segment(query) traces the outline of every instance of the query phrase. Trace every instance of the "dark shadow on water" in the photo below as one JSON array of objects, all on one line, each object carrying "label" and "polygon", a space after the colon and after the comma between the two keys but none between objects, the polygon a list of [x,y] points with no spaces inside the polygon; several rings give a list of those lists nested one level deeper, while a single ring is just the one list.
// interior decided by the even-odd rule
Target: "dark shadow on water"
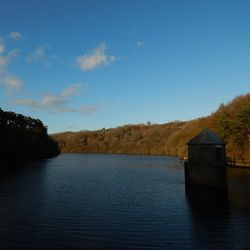
[{"label": "dark shadow on water", "polygon": [[250,214],[250,169],[248,168],[228,168],[227,171],[229,195],[229,198],[231,206],[238,209],[238,210],[243,211]]},{"label": "dark shadow on water", "polygon": [[187,201],[193,213],[204,214],[210,214],[214,213],[217,214],[226,210],[233,209],[241,213],[243,213],[249,216],[250,214],[250,169],[246,168],[227,168],[227,182],[228,190],[226,191],[222,189],[202,187],[198,186],[186,186],[185,190],[186,194]]},{"label": "dark shadow on water", "polygon": [[187,202],[189,206],[189,214],[191,229],[191,233],[193,240],[194,238],[193,245],[194,249],[230,249],[230,246],[235,243],[231,241],[230,234],[231,229],[230,222],[230,209],[227,192],[223,189],[201,187],[197,186],[198,187],[186,187],[186,196]]},{"label": "dark shadow on water", "polygon": [[26,172],[33,171],[40,171],[41,167],[44,171],[46,167],[49,160],[50,159],[42,159],[40,160],[20,161],[11,161],[1,160],[0,163],[0,180],[7,177],[24,175]]},{"label": "dark shadow on water", "polygon": [[185,190],[186,194],[187,201],[193,213],[204,215],[215,214],[222,213],[229,208],[229,205],[228,194],[227,190],[218,188],[203,187],[197,186],[186,186]]},{"label": "dark shadow on water", "polygon": [[189,187],[187,185],[185,190],[187,203],[189,208],[190,228],[190,233],[193,239],[193,249],[250,249],[250,245],[249,241],[250,233],[249,215],[240,211],[239,209],[235,210],[232,206],[229,191],[221,189],[201,187]]}]

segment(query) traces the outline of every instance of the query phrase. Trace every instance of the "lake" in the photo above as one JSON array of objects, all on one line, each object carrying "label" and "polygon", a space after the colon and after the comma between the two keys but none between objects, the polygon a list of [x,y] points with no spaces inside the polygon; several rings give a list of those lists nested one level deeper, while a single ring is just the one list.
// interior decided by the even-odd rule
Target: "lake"
[{"label": "lake", "polygon": [[30,162],[21,166],[10,173],[1,173],[0,182],[0,247],[20,248],[35,248],[39,247],[50,248],[125,249],[131,248],[136,249],[235,249],[250,248],[250,213],[243,211],[231,206],[223,194],[209,190],[185,190],[184,171],[177,158],[156,156],[109,155],[97,154],[62,154],[57,157],[50,159]]}]

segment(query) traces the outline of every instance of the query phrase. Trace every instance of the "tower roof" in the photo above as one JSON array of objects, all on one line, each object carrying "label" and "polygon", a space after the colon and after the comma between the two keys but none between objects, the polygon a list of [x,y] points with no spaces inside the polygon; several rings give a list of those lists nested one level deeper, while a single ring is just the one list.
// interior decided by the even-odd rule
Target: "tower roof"
[{"label": "tower roof", "polygon": [[216,134],[210,130],[208,129],[204,129],[202,132],[190,140],[187,144],[189,145],[208,144],[215,144],[224,145],[225,143],[225,141],[220,137]]}]

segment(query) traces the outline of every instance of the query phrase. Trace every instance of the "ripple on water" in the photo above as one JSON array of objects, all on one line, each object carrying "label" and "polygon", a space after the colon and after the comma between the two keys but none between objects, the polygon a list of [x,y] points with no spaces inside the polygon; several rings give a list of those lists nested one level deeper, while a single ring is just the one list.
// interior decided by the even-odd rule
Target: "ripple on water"
[{"label": "ripple on water", "polygon": [[67,154],[63,154],[55,158],[44,161],[33,162],[27,165],[25,171],[0,177],[0,247],[41,247],[90,248],[115,249],[119,248],[164,249],[188,249],[209,247],[207,249],[243,248],[249,246],[250,232],[250,215],[239,213],[228,205],[219,206],[217,210],[211,210],[203,204],[199,204],[198,209],[195,199],[186,195],[184,183],[183,170],[177,159],[170,157],[133,156],[125,155]]}]

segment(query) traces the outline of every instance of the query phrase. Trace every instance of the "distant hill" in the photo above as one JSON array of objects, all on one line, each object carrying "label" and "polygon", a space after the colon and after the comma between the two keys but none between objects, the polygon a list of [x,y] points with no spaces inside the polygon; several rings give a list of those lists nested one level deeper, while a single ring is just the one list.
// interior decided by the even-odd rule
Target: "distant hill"
[{"label": "distant hill", "polygon": [[133,154],[166,155],[183,156],[187,154],[186,142],[205,128],[209,128],[217,133],[227,141],[227,152],[229,156],[239,158],[239,157],[250,158],[250,93],[237,97],[226,105],[221,104],[217,111],[208,116],[185,122],[177,121],[158,125],[152,124],[125,125],[117,128],[103,129],[95,131],[65,132],[51,135],[57,141],[62,152],[120,153]]}]

